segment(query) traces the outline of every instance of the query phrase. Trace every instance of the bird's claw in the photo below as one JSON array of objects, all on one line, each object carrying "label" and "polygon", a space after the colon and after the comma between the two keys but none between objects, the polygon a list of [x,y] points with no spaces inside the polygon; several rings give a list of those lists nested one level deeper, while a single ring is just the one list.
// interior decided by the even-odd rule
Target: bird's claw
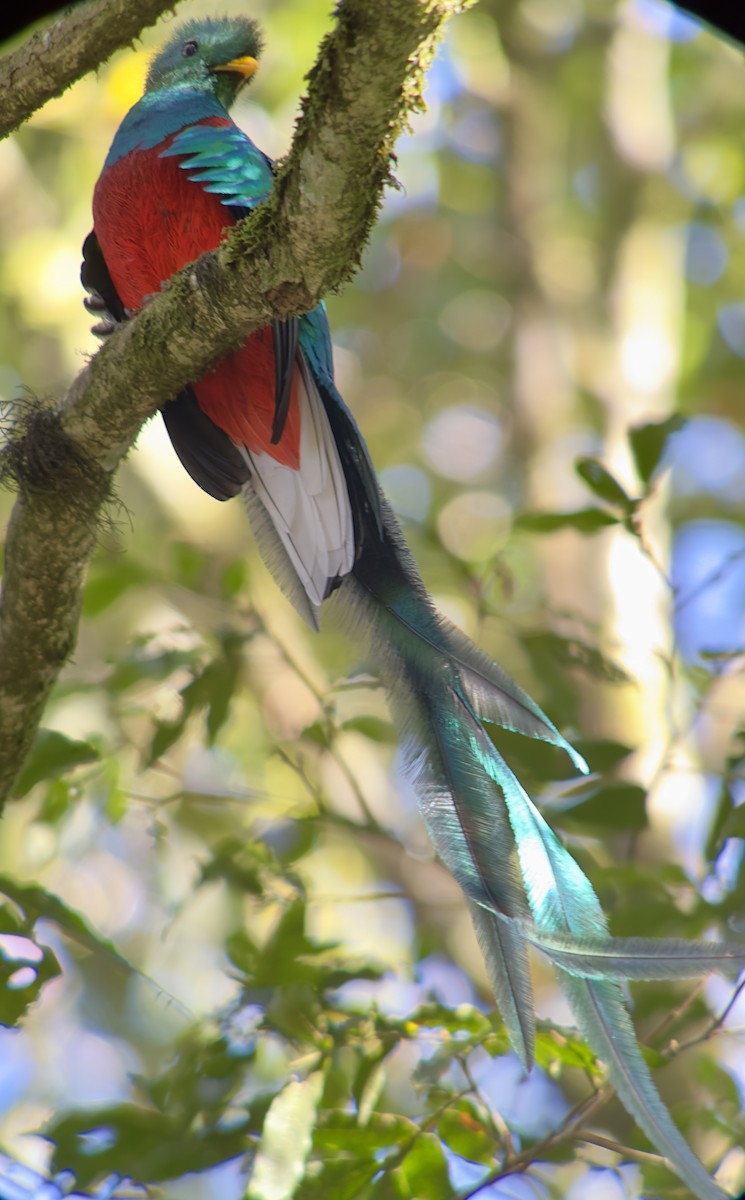
[{"label": "bird's claw", "polygon": [[[100,293],[92,289],[83,299],[84,308],[92,315],[100,318],[91,328],[91,332],[96,336],[102,338],[108,337],[123,323],[112,315]],[[130,319],[134,314],[134,310],[124,308],[125,320]]]},{"label": "bird's claw", "polygon": [[91,289],[84,297],[83,302],[84,306],[89,313],[96,313],[106,311],[107,309],[106,303],[100,293]]},{"label": "bird's claw", "polygon": [[115,332],[120,323],[112,319],[108,320],[104,319],[95,323],[90,329],[91,333],[98,337],[104,338]]}]

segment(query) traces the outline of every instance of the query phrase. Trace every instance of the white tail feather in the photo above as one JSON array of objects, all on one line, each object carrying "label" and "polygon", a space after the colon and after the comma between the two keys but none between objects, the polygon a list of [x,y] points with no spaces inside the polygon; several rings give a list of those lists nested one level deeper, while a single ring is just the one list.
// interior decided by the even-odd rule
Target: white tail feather
[{"label": "white tail feather", "polygon": [[251,480],[246,486],[246,502],[257,497],[265,510],[284,550],[289,565],[307,597],[310,608],[311,623],[316,624],[317,610],[337,578],[348,574],[353,565],[355,552],[352,514],[347,486],[335,441],[317,388],[303,361],[299,359],[300,452],[298,470],[277,462],[269,453],[254,453],[243,447],[239,448],[251,470]]}]

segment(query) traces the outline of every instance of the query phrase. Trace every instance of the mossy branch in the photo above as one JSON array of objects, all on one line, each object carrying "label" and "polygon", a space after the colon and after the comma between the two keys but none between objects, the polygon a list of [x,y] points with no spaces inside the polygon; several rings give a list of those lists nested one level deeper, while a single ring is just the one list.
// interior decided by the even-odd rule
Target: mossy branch
[{"label": "mossy branch", "polygon": [[20,490],[9,525],[0,613],[0,805],[6,799],[30,745],[51,688],[75,644],[86,565],[95,544],[102,506],[110,493],[111,476],[147,418],[252,331],[275,318],[306,311],[350,275],[361,254],[388,179],[394,143],[410,112],[421,104],[421,79],[445,18],[463,6],[455,0],[341,0],[334,29],[322,42],[292,148],[271,199],[237,227],[219,248],[180,272],[136,318],[116,333],[81,372],[55,411],[29,414],[6,454],[6,471]]}]

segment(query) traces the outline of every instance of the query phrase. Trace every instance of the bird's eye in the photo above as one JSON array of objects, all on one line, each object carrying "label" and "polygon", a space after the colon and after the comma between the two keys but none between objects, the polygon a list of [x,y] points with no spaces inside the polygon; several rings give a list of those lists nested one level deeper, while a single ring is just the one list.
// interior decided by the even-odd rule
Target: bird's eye
[{"label": "bird's eye", "polygon": [[190,57],[197,53],[198,49],[199,49],[198,44],[195,40],[190,40],[185,42],[182,49],[182,55],[185,57]]}]

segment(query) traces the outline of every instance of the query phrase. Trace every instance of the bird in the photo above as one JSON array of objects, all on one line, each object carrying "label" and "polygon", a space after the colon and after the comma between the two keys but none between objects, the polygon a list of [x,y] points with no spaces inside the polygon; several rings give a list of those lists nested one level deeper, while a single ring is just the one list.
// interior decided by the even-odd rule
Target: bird
[{"label": "bird", "polygon": [[[588,771],[583,759],[524,690],[435,609],[396,518],[380,487],[366,444],[334,381],[331,339],[324,304],[305,314],[276,320],[256,332],[160,409],[175,452],[195,482],[219,502],[241,495],[262,555],[278,583],[311,628],[318,628],[321,606],[330,598],[357,640],[364,632],[372,659],[386,691],[423,819],[436,851],[465,894],[496,1001],[516,1053],[528,1071],[535,1056],[535,1019],[528,949],[535,948],[552,962],[580,1029],[628,1111],[699,1200],[724,1200],[725,1195],[687,1144],[657,1092],[635,1034],[624,987],[625,981],[696,977],[713,970],[736,976],[745,964],[745,948],[736,942],[691,943],[683,939],[613,938],[594,889],[497,750],[489,730],[498,727],[559,747],[581,773]],[[262,49],[262,32],[250,17],[192,19],[176,29],[150,64],[143,96],[124,117],[111,146],[93,194],[93,229],[84,242],[81,277],[102,334],[134,316],[174,273],[219,244],[229,229],[267,199],[274,185],[275,165],[234,122],[228,110],[256,73]]]}]

